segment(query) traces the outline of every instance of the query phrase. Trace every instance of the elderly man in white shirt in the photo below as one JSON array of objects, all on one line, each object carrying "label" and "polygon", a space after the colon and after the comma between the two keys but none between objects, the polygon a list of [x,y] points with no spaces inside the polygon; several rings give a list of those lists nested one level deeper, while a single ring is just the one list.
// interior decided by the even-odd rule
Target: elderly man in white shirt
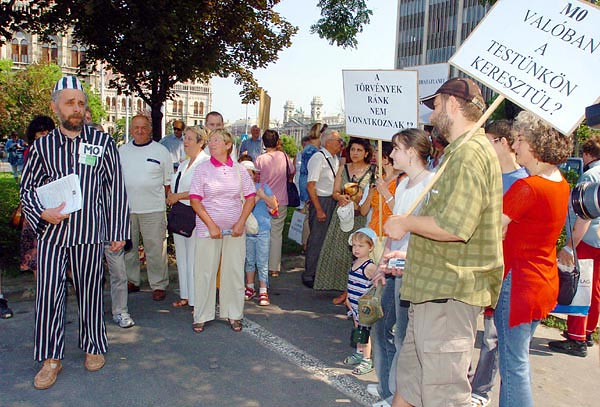
[{"label": "elderly man in white shirt", "polygon": [[310,233],[308,239],[305,260],[305,269],[302,275],[302,283],[309,288],[313,288],[319,254],[325,238],[330,221],[334,211],[336,202],[332,199],[332,195],[335,177],[339,166],[339,160],[337,155],[341,151],[342,141],[338,132],[334,130],[326,130],[321,136],[321,149],[310,158],[308,165],[307,190],[310,198],[309,213],[309,221]]},{"label": "elderly man in white shirt", "polygon": [[125,254],[125,262],[127,270],[129,292],[139,291],[140,281],[140,265],[137,249],[141,232],[146,255],[148,279],[155,301],[163,301],[166,296],[166,288],[169,282],[168,274],[166,233],[167,229],[165,200],[170,190],[170,184],[173,168],[170,154],[166,147],[152,140],[151,135],[151,123],[149,117],[142,115],[136,115],[131,122],[131,129],[133,141],[124,145],[119,149],[127,194],[129,198],[132,241],[133,248]]}]

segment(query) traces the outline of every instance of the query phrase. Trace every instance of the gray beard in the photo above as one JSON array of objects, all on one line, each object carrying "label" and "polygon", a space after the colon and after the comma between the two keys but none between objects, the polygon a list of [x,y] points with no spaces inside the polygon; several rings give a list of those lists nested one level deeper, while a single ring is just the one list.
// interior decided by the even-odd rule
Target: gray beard
[{"label": "gray beard", "polygon": [[63,127],[69,131],[75,131],[79,132],[82,130],[83,126],[83,120],[80,121],[79,124],[73,124],[69,119],[63,120],[62,116],[61,118],[60,116],[62,128]]}]

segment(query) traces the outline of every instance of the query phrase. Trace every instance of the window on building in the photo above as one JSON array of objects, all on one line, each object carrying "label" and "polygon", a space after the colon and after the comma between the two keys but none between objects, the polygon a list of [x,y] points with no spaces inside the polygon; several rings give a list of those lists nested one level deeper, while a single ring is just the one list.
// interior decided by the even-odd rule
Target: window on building
[{"label": "window on building", "polygon": [[87,49],[84,47],[80,47],[79,52],[79,59],[80,63],[85,63],[86,61],[86,53]]},{"label": "window on building", "polygon": [[52,43],[50,44],[49,57],[49,61],[52,63],[58,64],[58,47],[56,43]]},{"label": "window on building", "polygon": [[121,99],[121,108],[124,112],[126,109],[126,98],[122,98],[124,99]]},{"label": "window on building", "polygon": [[28,42],[26,39],[22,39],[20,43],[20,62],[24,63],[28,63]]},{"label": "window on building", "polygon": [[11,52],[12,56],[12,61],[15,62],[19,62],[19,40],[17,39],[13,39],[12,42]]},{"label": "window on building", "polygon": [[116,109],[116,99],[114,96],[111,101],[111,105],[112,109]]},{"label": "window on building", "polygon": [[42,52],[41,61],[47,63],[49,60],[49,46],[47,43],[43,43],[45,44],[42,44]]},{"label": "window on building", "polygon": [[200,102],[199,109],[199,114],[200,116],[204,115],[204,103],[202,102]]},{"label": "window on building", "polygon": [[173,114],[177,114],[177,101],[172,101],[172,112]]},{"label": "window on building", "polygon": [[195,116],[199,115],[199,106],[198,102],[194,102],[193,113]]},{"label": "window on building", "polygon": [[22,39],[14,38],[11,42],[11,58],[13,62],[22,63],[28,63],[28,42],[26,39]]},{"label": "window on building", "polygon": [[107,109],[110,109],[110,98],[108,97],[106,97],[105,104]]},{"label": "window on building", "polygon": [[183,103],[184,102],[180,101],[178,103],[178,114],[182,115],[183,113]]},{"label": "window on building", "polygon": [[143,111],[142,108],[142,102],[139,98],[137,101],[137,111],[138,113]]},{"label": "window on building", "polygon": [[77,46],[73,45],[71,48],[71,65],[72,67],[76,67],[79,66],[79,52]]}]

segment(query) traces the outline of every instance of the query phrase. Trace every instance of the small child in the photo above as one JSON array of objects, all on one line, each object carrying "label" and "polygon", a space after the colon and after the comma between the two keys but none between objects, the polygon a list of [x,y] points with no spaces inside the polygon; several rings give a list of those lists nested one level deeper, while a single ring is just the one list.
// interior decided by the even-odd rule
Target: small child
[{"label": "small child", "polygon": [[[352,246],[352,253],[355,259],[349,272],[347,288],[348,293],[346,301],[346,305],[352,314],[355,329],[360,325],[358,310],[358,299],[371,288],[372,284],[371,279],[375,275],[377,268],[370,256],[377,238],[376,234],[371,228],[365,227],[357,230],[350,235],[349,242]],[[366,343],[357,343],[357,348],[355,353],[344,360],[344,364],[349,365],[356,365],[352,372],[354,375],[361,375],[369,373],[373,370],[373,363],[371,357],[371,344],[370,340]]]},{"label": "small child", "polygon": [[258,270],[259,287],[258,300],[258,305],[263,306],[271,305],[268,294],[268,267],[270,232],[271,227],[270,220],[271,214],[277,212],[278,203],[268,184],[260,184],[260,172],[255,166],[252,161],[243,160],[239,163],[246,168],[256,185],[255,205],[252,212],[258,222],[259,230],[258,234],[246,234],[246,249],[245,272],[246,281],[245,296],[246,301],[253,299],[256,295],[255,284],[255,270]]}]

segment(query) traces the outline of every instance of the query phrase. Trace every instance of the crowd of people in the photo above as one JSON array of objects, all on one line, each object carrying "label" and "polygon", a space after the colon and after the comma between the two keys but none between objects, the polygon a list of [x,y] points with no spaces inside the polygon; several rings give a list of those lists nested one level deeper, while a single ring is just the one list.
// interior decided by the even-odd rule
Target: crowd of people
[{"label": "crowd of people", "polygon": [[[167,256],[167,214],[170,206],[181,205],[196,219],[189,235],[173,232],[180,295],[172,307],[191,307],[193,332],[200,335],[216,318],[225,319],[234,332],[243,331],[244,303],[257,298],[259,306],[270,306],[269,279],[281,273],[282,234],[288,206],[288,185],[297,170],[299,195],[307,218],[304,229],[305,266],[301,282],[310,289],[342,292],[333,302],[347,307],[355,329],[371,330],[370,340],[357,343],[356,350],[344,360],[357,376],[375,370],[379,382],[366,389],[381,399],[375,406],[487,406],[497,369],[501,376],[500,406],[533,406],[528,346],[538,324],[555,306],[558,288],[557,256],[562,263],[573,264],[573,249],[583,258],[597,258],[600,247],[596,221],[572,220],[573,240],[557,255],[556,242],[566,220],[570,188],[557,167],[572,152],[572,141],[529,112],[521,112],[514,121],[500,120],[478,128],[486,106],[478,85],[466,78],[450,79],[434,94],[421,100],[432,109],[433,134],[417,129],[405,129],[394,134],[390,142],[381,142],[381,163],[370,140],[353,137],[345,144],[337,131],[315,123],[294,162],[283,152],[278,131],[254,127],[238,152],[219,112],[208,113],[203,127],[188,127],[180,120],[173,122],[173,134],[154,142],[150,117],[139,113],[131,119],[132,141],[118,148],[111,137],[85,120],[87,97],[76,77],[64,77],[55,85],[51,105],[59,120],[57,129],[50,118],[36,117],[28,130],[29,146],[24,150],[21,197],[25,219],[21,268],[37,275],[34,359],[44,363],[33,381],[36,388],[45,389],[54,385],[64,357],[65,285],[68,277],[73,283],[80,313],[80,346],[86,354],[84,367],[91,372],[103,368],[107,344],[102,301],[103,256],[109,267],[113,321],[124,329],[135,325],[127,307],[128,293],[141,291],[139,246],[143,246],[149,283],[154,301],[164,301],[169,283]],[[594,263],[594,293],[589,318],[570,319],[566,340],[550,343],[552,349],[582,357],[598,322],[600,291],[600,260]],[[80,210],[63,214],[64,204],[45,209],[35,191],[40,185],[76,173],[83,193]],[[370,328],[362,325],[357,300],[373,286],[382,286],[383,317]],[[587,171],[580,181],[598,180],[600,137],[593,137],[583,146]],[[484,309],[484,337],[478,364],[471,367],[478,317]],[[0,306],[8,309],[0,291]]]}]

